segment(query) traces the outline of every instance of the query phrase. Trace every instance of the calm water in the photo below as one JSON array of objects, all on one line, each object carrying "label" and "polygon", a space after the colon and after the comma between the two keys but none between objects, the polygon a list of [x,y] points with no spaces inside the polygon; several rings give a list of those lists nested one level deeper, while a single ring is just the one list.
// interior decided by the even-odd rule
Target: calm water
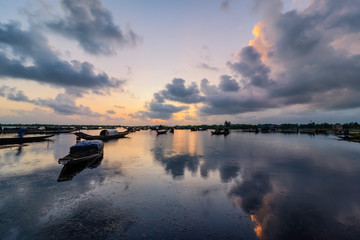
[{"label": "calm water", "polygon": [[[64,170],[65,175],[59,178],[69,181],[57,182],[63,166],[56,163],[58,159],[66,155],[76,139],[73,134],[56,135],[51,142],[32,143],[21,148],[0,149],[0,239],[259,239],[360,239],[360,144],[340,141],[335,136],[307,135],[261,134],[234,132],[227,136],[211,136],[210,132],[192,132],[185,130],[175,130],[174,134],[158,135],[153,131],[142,131],[130,134],[128,138],[105,142],[104,160],[84,169]],[[98,132],[88,131],[93,134]]]}]

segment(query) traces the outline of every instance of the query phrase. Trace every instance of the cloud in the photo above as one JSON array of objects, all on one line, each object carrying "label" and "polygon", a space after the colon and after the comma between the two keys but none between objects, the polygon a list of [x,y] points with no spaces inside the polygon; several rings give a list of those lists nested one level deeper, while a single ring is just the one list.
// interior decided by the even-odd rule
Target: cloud
[{"label": "cloud", "polygon": [[124,81],[109,77],[106,73],[96,73],[93,65],[87,62],[82,62],[74,60],[70,62],[59,59],[55,52],[50,48],[47,40],[42,34],[35,29],[25,30],[20,29],[20,23],[13,22],[6,24],[0,23],[0,49],[5,50],[0,53],[0,76],[24,79],[63,87],[66,89],[74,87],[83,91],[91,91],[95,93],[102,94],[108,93],[113,88],[121,89],[122,85]]},{"label": "cloud", "polygon": [[[0,88],[0,92],[2,89],[3,96],[12,101],[23,102],[31,103],[32,104],[43,107],[47,107],[55,111],[55,113],[65,115],[79,115],[93,117],[103,117],[107,119],[112,119],[108,115],[95,112],[92,111],[89,107],[81,105],[77,105],[76,102],[77,97],[72,95],[59,93],[54,99],[47,98],[47,99],[38,98],[36,99],[31,99],[27,96],[25,94],[22,90],[18,90],[15,88],[11,88],[5,85]],[[113,110],[108,110],[107,113],[110,114],[114,114],[108,111],[112,111],[115,113]]]},{"label": "cloud", "polygon": [[201,114],[210,115],[235,114],[241,113],[257,111],[267,108],[274,107],[276,106],[276,102],[270,101],[263,96],[257,96],[249,92],[244,90],[240,92],[234,91],[225,91],[221,88],[225,88],[221,81],[220,86],[210,85],[210,82],[206,79],[201,80],[201,91],[205,94],[205,98],[204,105],[200,109]]},{"label": "cloud", "polygon": [[183,103],[198,103],[204,100],[204,97],[199,95],[200,93],[197,84],[193,82],[190,86],[185,87],[185,80],[178,78],[174,78],[171,83],[167,84],[165,88],[165,90],[160,91],[161,96],[166,99]]},{"label": "cloud", "polygon": [[237,114],[262,111],[272,108],[286,108],[294,106],[301,106],[304,111],[329,111],[345,109],[355,109],[360,107],[360,102],[357,98],[360,94],[360,64],[359,43],[349,45],[348,47],[340,46],[338,39],[354,39],[355,34],[360,34],[360,27],[355,21],[360,11],[360,2],[349,0],[341,1],[331,0],[313,1],[304,10],[298,11],[294,10],[286,12],[283,11],[283,2],[279,0],[256,0],[254,7],[263,17],[254,34],[256,41],[251,41],[249,46],[244,47],[234,56],[236,60],[227,62],[227,66],[240,78],[238,91],[233,93],[224,91],[230,82],[222,79],[219,86],[211,85],[207,80],[202,82],[201,92],[205,94],[205,105],[199,109],[204,114]]},{"label": "cloud", "polygon": [[24,102],[31,102],[29,98],[26,96],[22,90],[18,91],[15,94],[11,92],[7,94],[7,99],[15,101]]},{"label": "cloud", "polygon": [[220,8],[220,9],[224,11],[228,11],[229,10],[230,0],[224,0],[226,1],[222,1]]},{"label": "cloud", "polygon": [[109,114],[116,114],[116,112],[115,111],[110,109],[111,110],[107,110],[106,113]]},{"label": "cloud", "polygon": [[231,76],[227,75],[223,75],[221,76],[220,77],[221,81],[219,85],[219,88],[224,91],[238,91],[240,87],[237,81],[236,80],[231,78]]},{"label": "cloud", "polygon": [[115,105],[113,106],[120,109],[124,109],[126,107],[124,106],[119,105]]},{"label": "cloud", "polygon": [[114,54],[116,46],[131,45],[136,45],[139,41],[139,36],[130,29],[125,33],[114,22],[111,13],[102,5],[101,1],[95,0],[75,0],[77,1],[69,0],[62,0],[62,7],[65,12],[65,16],[46,23],[47,27],[54,31],[73,39],[75,39],[84,50],[92,54]]},{"label": "cloud", "polygon": [[145,105],[146,110],[148,111],[139,111],[135,113],[131,114],[128,115],[133,118],[148,119],[157,119],[168,120],[172,118],[174,112],[175,113],[180,112],[190,108],[187,106],[177,106],[170,104],[166,104],[164,103],[164,99],[159,94],[155,93],[153,98],[150,102]]},{"label": "cloud", "polygon": [[269,76],[270,70],[261,60],[261,56],[255,48],[251,46],[248,46],[243,48],[237,56],[240,60],[234,63],[228,62],[227,64],[231,69],[237,73],[241,74],[246,81],[247,79],[249,85],[257,87],[261,87],[263,88],[273,84],[273,80],[271,80]]},{"label": "cloud", "polygon": [[200,64],[196,67],[200,68],[213,71],[219,71],[219,68],[211,66],[205,63],[202,63]]}]

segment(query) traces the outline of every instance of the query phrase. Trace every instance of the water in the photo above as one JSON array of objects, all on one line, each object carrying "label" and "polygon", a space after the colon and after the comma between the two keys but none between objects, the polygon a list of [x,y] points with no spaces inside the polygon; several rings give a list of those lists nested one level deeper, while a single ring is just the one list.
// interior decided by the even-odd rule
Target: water
[{"label": "water", "polygon": [[[191,132],[187,130],[175,130],[174,134],[158,135],[153,131],[142,131],[130,134],[128,138],[106,142],[102,161],[88,168],[75,170],[67,181],[57,182],[62,166],[57,163],[58,159],[66,155],[76,139],[73,134],[56,135],[51,142],[31,143],[21,148],[0,149],[0,239],[360,239],[360,144],[340,141],[335,136],[311,135],[260,134],[233,132],[227,136],[211,136],[210,132]],[[93,134],[99,131],[88,131]]]}]

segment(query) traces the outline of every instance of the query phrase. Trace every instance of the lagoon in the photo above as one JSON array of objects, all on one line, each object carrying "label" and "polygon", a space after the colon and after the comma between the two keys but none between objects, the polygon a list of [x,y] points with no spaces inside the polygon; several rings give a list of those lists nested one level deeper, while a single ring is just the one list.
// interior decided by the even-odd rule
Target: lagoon
[{"label": "lagoon", "polygon": [[[76,144],[76,136],[72,134],[62,134],[51,137],[52,141],[32,143],[22,147],[0,149],[0,227],[1,239],[360,239],[360,144],[342,141],[332,135],[282,134],[278,133],[258,134],[235,131],[225,137],[211,135],[210,131],[192,132],[188,130],[175,130],[174,134],[156,135],[155,131],[146,130],[132,133],[126,138],[106,142],[102,161],[88,168],[72,171],[65,181],[57,182],[63,166],[58,164],[58,159],[68,154],[70,146]],[[98,134],[97,130],[88,130],[88,134]]]}]

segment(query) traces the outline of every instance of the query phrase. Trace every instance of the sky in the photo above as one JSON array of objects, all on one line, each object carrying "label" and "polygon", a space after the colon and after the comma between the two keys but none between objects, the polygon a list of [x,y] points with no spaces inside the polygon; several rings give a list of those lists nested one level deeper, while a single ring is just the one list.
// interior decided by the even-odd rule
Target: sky
[{"label": "sky", "polygon": [[16,1],[0,0],[0,124],[16,123],[149,125],[222,124],[225,120],[241,124],[327,122],[331,123],[360,122],[360,0],[232,0],[152,0],[59,0],[55,1],[35,0],[22,0]]}]

